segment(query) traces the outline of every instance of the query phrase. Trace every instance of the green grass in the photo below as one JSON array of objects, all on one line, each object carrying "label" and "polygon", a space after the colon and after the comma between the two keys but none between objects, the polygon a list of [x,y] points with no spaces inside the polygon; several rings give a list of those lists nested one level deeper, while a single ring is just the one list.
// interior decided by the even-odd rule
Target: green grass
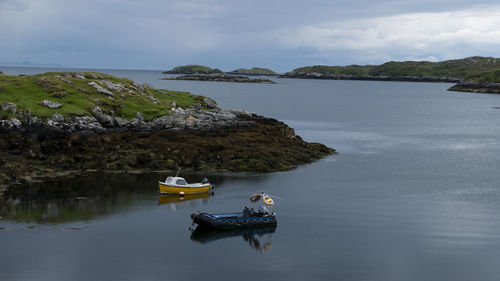
[{"label": "green grass", "polygon": [[393,61],[378,65],[370,65],[328,66],[320,65],[303,67],[295,69],[290,73],[302,72],[307,73],[317,73],[326,75],[349,76],[387,76],[391,77],[400,76],[419,77],[448,78],[453,78],[464,79],[470,76],[493,71],[500,70],[500,59],[488,57],[470,57],[463,59],[451,60],[439,62],[417,61],[413,61],[397,62]]},{"label": "green grass", "polygon": [[[155,89],[147,86],[142,89],[134,89],[133,81],[104,74],[87,72],[81,74],[88,78],[82,79],[74,77],[65,77],[63,73],[50,72],[31,76],[0,75],[0,103],[11,102],[18,106],[17,111],[30,111],[33,115],[44,118],[52,116],[56,112],[64,116],[77,116],[92,115],[90,109],[98,105],[105,112],[109,114],[113,111],[115,115],[129,120],[136,116],[137,112],[143,113],[147,121],[157,117],[172,114],[169,110],[174,102],[180,107],[187,108],[198,102],[204,107],[203,96],[193,95],[189,93]],[[126,91],[110,90],[114,95],[112,99],[101,93],[87,83],[92,81],[98,84],[105,80],[118,84],[123,84]],[[62,107],[58,109],[51,109],[41,105],[42,100],[49,100],[61,103]],[[5,118],[14,114],[0,111],[0,117]],[[42,85],[36,84],[41,78],[49,82]],[[150,96],[157,100],[157,104],[154,103]],[[64,81],[71,81],[72,85]],[[128,88],[134,92],[128,92]],[[92,78],[96,76],[100,78]]]},{"label": "green grass", "polygon": [[470,81],[482,83],[500,83],[500,70],[498,70],[496,71],[474,75],[467,77],[466,81]]}]

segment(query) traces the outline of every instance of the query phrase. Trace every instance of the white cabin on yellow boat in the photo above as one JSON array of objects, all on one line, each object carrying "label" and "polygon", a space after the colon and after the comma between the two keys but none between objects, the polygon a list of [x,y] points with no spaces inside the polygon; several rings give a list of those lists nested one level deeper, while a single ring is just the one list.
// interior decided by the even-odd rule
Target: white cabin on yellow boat
[{"label": "white cabin on yellow boat", "polygon": [[200,193],[207,192],[212,188],[212,186],[205,177],[201,183],[196,183],[188,184],[184,178],[180,177],[169,177],[163,182],[159,181],[159,190],[160,194],[175,194],[179,195]]}]

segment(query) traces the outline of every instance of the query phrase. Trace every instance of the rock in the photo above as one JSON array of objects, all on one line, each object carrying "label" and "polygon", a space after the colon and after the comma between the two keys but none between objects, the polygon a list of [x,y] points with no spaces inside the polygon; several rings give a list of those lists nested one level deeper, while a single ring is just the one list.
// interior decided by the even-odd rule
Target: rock
[{"label": "rock", "polygon": [[87,84],[93,87],[100,93],[104,94],[108,96],[113,97],[114,95],[113,93],[97,84],[98,83],[92,82],[90,82]]},{"label": "rock", "polygon": [[38,143],[34,143],[29,146],[29,151],[28,153],[31,158],[37,158],[37,157],[41,152],[41,145]]},{"label": "rock", "polygon": [[220,107],[213,101],[209,99],[205,98],[203,101],[208,108],[213,109],[220,109]]},{"label": "rock", "polygon": [[97,106],[93,108],[92,107],[91,111],[94,116],[100,124],[104,127],[114,127],[113,118],[113,117],[104,113],[100,107]]},{"label": "rock", "polygon": [[114,117],[115,123],[120,127],[126,127],[129,123],[128,121],[122,118],[118,117]]},{"label": "rock", "polygon": [[62,106],[63,105],[59,103],[54,101],[44,100],[41,103],[41,105],[49,108],[54,109],[61,108]]},{"label": "rock", "polygon": [[256,116],[256,114],[254,113],[243,110],[238,110],[235,109],[231,110],[227,110],[231,113],[239,117],[247,118]]},{"label": "rock", "polygon": [[16,128],[20,128],[22,124],[18,119],[14,118],[11,118],[7,120],[0,120],[0,127],[1,127],[9,129]]},{"label": "rock", "polygon": [[13,103],[7,102],[6,103],[2,103],[1,106],[1,110],[4,111],[10,111],[14,114],[16,113],[17,109],[17,105]]},{"label": "rock", "polygon": [[60,80],[70,85],[73,85],[73,82],[67,79],[60,76],[57,76],[59,79]]},{"label": "rock", "polygon": [[101,80],[103,81],[99,81],[100,84],[104,86],[110,90],[119,91],[119,92],[124,91],[125,87],[123,84],[119,83],[114,83],[110,81],[106,80]]},{"label": "rock", "polygon": [[155,104],[159,104],[159,100],[154,97],[153,95],[149,95],[148,98]]},{"label": "rock", "polygon": [[86,77],[84,76],[80,73],[76,73],[75,78],[82,79],[82,80],[86,80]]},{"label": "rock", "polygon": [[61,123],[64,122],[64,118],[61,114],[57,113],[54,113],[51,118],[53,121]]},{"label": "rock", "polygon": [[196,103],[194,104],[190,107],[194,110],[200,110],[201,108],[201,104],[200,103]]},{"label": "rock", "polygon": [[89,73],[85,74],[85,77],[89,79],[102,79],[103,77],[99,75],[92,73]]},{"label": "rock", "polygon": [[40,86],[45,88],[50,86],[51,85],[50,81],[46,78],[45,77],[41,77],[37,79],[36,79],[35,83]]},{"label": "rock", "polygon": [[136,117],[139,121],[144,121],[144,116],[141,112],[137,112]]},{"label": "rock", "polygon": [[32,127],[38,127],[43,125],[43,123],[42,119],[41,119],[36,116],[29,116],[28,119],[27,124]]},{"label": "rock", "polygon": [[84,117],[75,117],[74,120],[74,124],[73,124],[76,130],[86,130],[97,131],[97,132],[106,130],[102,127],[101,123],[98,122],[96,118],[87,116],[82,116]]}]

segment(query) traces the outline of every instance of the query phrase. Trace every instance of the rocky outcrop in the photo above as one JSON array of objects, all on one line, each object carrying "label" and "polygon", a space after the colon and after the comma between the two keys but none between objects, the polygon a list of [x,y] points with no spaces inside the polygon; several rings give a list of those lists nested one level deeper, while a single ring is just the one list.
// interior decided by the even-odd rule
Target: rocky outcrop
[{"label": "rocky outcrop", "polygon": [[98,92],[106,95],[110,97],[113,97],[114,95],[112,92],[104,88],[96,83],[92,81],[87,84],[95,88]]},{"label": "rocky outcrop", "polygon": [[62,107],[62,104],[59,103],[54,101],[44,100],[41,102],[41,106],[42,105],[46,107],[53,109],[57,109]]},{"label": "rocky outcrop", "polygon": [[247,83],[267,83],[274,84],[275,82],[271,80],[262,78],[258,78],[252,79],[248,77],[244,76],[240,76],[225,74],[208,74],[206,75],[186,75],[173,77],[161,78],[164,80],[179,80],[202,81],[207,81],[224,82]]},{"label": "rocky outcrop", "polygon": [[88,169],[109,170],[161,170],[178,168],[211,171],[234,171],[265,172],[287,170],[301,164],[310,163],[335,151],[321,144],[304,142],[292,129],[282,122],[239,110],[223,110],[219,112],[199,111],[188,109],[177,109],[178,114],[165,116],[146,122],[139,116],[123,124],[106,128],[94,117],[65,117],[55,114],[45,122],[36,117],[31,117],[29,121],[22,122],[16,119],[2,120],[0,125],[0,152],[5,169],[0,169],[0,185],[16,183],[53,177],[56,172],[52,167],[58,167],[56,171],[84,171]]},{"label": "rocky outcrop", "polygon": [[484,93],[489,93],[500,94],[500,83],[488,82],[477,82],[470,81],[466,82],[458,83],[447,90],[452,91],[465,92]]},{"label": "rocky outcrop", "polygon": [[7,102],[1,104],[1,110],[4,111],[11,112],[9,113],[15,114],[17,109],[17,105],[13,103]]}]

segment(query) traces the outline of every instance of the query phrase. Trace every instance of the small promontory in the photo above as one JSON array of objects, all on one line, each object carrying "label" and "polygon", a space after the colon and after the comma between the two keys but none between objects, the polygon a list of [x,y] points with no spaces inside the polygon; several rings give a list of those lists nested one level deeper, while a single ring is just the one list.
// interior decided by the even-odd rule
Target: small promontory
[{"label": "small promontory", "polygon": [[179,76],[162,78],[162,80],[178,80],[201,81],[225,82],[241,83],[264,83],[275,84],[275,82],[271,80],[263,78],[250,78],[245,76],[225,74],[193,74],[191,75],[183,75]]},{"label": "small promontory", "polygon": [[453,91],[466,92],[485,93],[489,93],[500,94],[500,70],[495,71],[471,76],[466,79],[462,82],[459,83],[448,89],[448,90]]},{"label": "small promontory", "polygon": [[220,70],[216,68],[213,69],[207,66],[199,65],[186,65],[182,66],[178,66],[168,71],[163,72],[163,74],[223,74],[223,71]]},{"label": "small promontory", "polygon": [[307,143],[295,134],[294,130],[282,122],[240,110],[229,110],[221,108],[212,99],[183,92],[156,89],[127,79],[94,72],[53,72],[36,75],[18,76],[0,75],[0,191],[8,185],[53,178],[70,173],[77,174],[90,170],[115,171],[130,171],[174,170],[180,167],[187,170],[212,171],[270,172],[287,170],[331,154],[335,151],[319,143]]},{"label": "small promontory", "polygon": [[279,74],[267,68],[265,68],[254,67],[250,69],[244,68],[237,69],[229,72],[225,72],[228,74],[237,75],[258,76],[275,76]]}]

